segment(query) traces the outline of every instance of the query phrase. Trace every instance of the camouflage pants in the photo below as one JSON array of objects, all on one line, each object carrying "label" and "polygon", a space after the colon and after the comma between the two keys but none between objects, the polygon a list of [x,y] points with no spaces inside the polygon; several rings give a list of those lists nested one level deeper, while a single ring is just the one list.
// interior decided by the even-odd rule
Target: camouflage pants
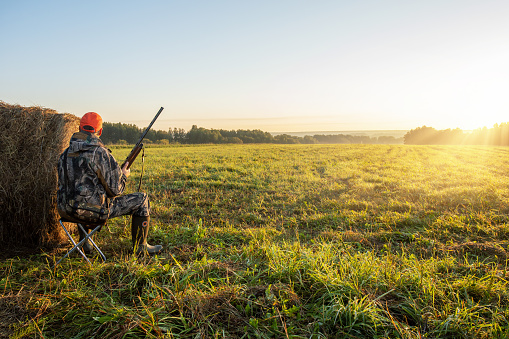
[{"label": "camouflage pants", "polygon": [[149,216],[150,212],[150,205],[147,193],[139,193],[133,193],[113,198],[110,202],[110,209],[108,218],[112,218],[125,215]]}]

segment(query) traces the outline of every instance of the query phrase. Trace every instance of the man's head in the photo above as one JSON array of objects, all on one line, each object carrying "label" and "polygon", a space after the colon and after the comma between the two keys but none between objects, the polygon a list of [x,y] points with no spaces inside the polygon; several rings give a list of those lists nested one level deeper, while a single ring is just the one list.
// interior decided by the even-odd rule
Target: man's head
[{"label": "man's head", "polygon": [[100,115],[94,112],[88,112],[81,118],[80,125],[79,127],[80,131],[84,131],[97,134],[99,137],[102,133],[102,119]]}]

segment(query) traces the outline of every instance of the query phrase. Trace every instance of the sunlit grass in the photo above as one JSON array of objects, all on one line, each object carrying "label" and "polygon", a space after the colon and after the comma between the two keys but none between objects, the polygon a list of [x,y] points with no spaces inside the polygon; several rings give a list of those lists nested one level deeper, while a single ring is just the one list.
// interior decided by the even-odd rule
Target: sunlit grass
[{"label": "sunlit grass", "polygon": [[[108,262],[89,267],[75,255],[53,271],[50,266],[63,254],[62,250],[21,258],[11,258],[0,263],[0,329],[13,337],[144,337],[193,338],[197,337],[292,338],[504,338],[509,330],[508,283],[509,207],[509,149],[500,147],[475,147],[355,145],[205,145],[148,148],[142,189],[150,194],[152,210],[151,243],[163,243],[166,249],[161,256],[150,259],[135,258],[130,255],[130,218],[114,219],[96,238],[108,257]],[[128,191],[135,191],[142,161],[134,164]],[[118,148],[113,151],[119,161],[126,156],[130,149]]]}]

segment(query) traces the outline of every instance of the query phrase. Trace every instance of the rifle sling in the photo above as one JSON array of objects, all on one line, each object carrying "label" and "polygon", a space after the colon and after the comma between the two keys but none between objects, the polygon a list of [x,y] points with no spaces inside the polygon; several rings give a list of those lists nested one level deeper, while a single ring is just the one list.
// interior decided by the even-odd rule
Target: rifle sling
[{"label": "rifle sling", "polygon": [[138,190],[136,191],[140,192],[142,183],[142,180],[144,172],[144,160],[145,156],[144,147],[142,147],[142,167],[139,181]]}]

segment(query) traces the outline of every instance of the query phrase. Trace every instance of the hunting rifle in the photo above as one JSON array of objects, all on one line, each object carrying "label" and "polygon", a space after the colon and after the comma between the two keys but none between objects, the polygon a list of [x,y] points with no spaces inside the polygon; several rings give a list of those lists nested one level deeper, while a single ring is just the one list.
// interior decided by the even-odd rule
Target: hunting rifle
[{"label": "hunting rifle", "polygon": [[128,163],[127,168],[128,170],[142,149],[143,148],[143,144],[142,142],[145,137],[156,120],[164,108],[162,107],[161,107],[149,125],[145,130],[136,144],[133,148],[121,167],[123,168],[126,163],[127,161]]}]

